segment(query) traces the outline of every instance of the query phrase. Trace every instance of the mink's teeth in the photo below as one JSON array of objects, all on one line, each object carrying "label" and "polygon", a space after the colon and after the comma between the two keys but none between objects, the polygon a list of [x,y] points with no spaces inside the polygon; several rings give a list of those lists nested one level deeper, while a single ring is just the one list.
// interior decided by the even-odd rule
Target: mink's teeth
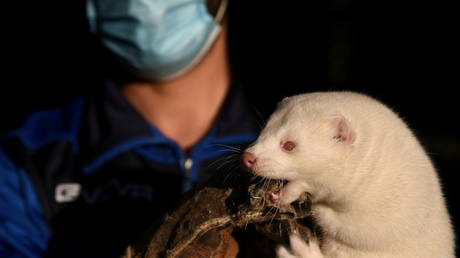
[{"label": "mink's teeth", "polygon": [[275,203],[279,202],[280,195],[280,191],[274,191],[276,192],[272,192],[270,195],[270,198],[273,203]]}]

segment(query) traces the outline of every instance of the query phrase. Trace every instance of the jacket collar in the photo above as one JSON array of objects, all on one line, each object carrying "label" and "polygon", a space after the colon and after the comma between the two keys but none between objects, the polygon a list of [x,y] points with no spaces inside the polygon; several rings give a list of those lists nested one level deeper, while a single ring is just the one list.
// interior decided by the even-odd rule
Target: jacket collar
[{"label": "jacket collar", "polygon": [[[173,145],[178,149],[178,145],[166,137],[153,125],[146,121],[123,96],[120,90],[120,86],[111,80],[105,80],[104,85],[98,93],[88,98],[86,112],[82,121],[82,126],[80,147],[85,149],[84,153],[88,153],[83,159],[88,163],[99,160],[105,155],[110,156],[139,146],[160,144],[165,145]],[[240,86],[232,85],[220,113],[215,125],[203,140],[217,142],[222,141],[224,143],[233,139],[250,138],[254,138],[258,131],[258,127],[252,111],[246,103],[243,90]]]}]

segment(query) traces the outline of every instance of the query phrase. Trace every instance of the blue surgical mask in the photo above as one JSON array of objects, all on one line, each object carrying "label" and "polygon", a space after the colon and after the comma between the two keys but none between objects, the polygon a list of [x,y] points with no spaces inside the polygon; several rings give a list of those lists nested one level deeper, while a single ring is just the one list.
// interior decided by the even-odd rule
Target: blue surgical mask
[{"label": "blue surgical mask", "polygon": [[220,23],[227,5],[227,0],[222,1],[215,17],[208,12],[205,0],[87,0],[87,14],[91,31],[97,35],[105,46],[126,63],[133,72],[141,78],[156,81],[164,81],[176,78],[193,68],[202,58],[210,48],[217,37],[221,28]]}]

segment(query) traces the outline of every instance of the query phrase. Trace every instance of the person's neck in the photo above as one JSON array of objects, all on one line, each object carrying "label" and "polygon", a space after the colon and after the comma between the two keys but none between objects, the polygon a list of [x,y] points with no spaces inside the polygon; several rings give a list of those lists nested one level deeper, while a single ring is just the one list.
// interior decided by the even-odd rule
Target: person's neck
[{"label": "person's neck", "polygon": [[199,64],[186,74],[178,78],[171,81],[154,83],[129,83],[124,85],[122,89],[123,94],[126,98],[140,113],[147,121],[151,123],[157,128],[167,137],[175,141],[184,149],[190,148],[194,145],[208,132],[216,118],[227,94],[230,84],[230,74],[227,55],[226,40],[225,29],[221,34],[207,54]]}]

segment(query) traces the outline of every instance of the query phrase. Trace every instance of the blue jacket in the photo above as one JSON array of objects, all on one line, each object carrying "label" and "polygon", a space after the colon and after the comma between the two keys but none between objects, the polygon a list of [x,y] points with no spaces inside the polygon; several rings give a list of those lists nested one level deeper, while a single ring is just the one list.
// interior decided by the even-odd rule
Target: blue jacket
[{"label": "blue jacket", "polygon": [[152,125],[146,122],[121,95],[118,86],[111,81],[106,81],[100,92],[90,97],[81,97],[61,108],[34,113],[26,119],[21,127],[4,135],[0,147],[0,257],[119,257],[125,247],[139,237],[154,220],[166,212],[176,201],[182,192],[207,180],[220,164],[219,159],[230,153],[233,147],[239,148],[255,140],[258,130],[252,113],[245,102],[240,89],[233,86],[214,127],[189,153],[185,153],[176,143],[168,139]]}]

